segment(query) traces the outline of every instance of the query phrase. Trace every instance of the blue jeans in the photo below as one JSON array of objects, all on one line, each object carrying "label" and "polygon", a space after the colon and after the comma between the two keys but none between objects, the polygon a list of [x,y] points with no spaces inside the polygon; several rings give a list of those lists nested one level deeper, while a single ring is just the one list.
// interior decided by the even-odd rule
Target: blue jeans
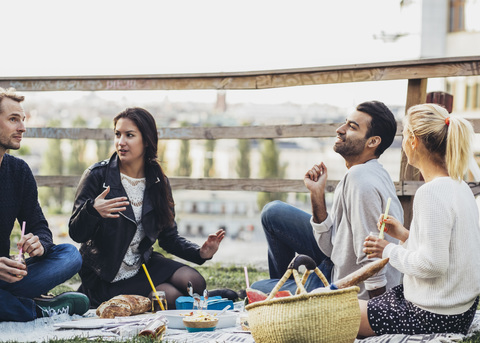
[{"label": "blue jeans", "polygon": [[58,285],[73,277],[80,269],[82,263],[82,259],[80,254],[76,247],[70,244],[60,244],[50,248],[47,254],[41,257],[33,257],[26,260],[28,271],[28,275],[18,282],[10,283],[0,280],[0,321],[14,321],[23,322],[33,320],[37,318],[36,309],[36,305],[33,299],[34,298],[46,293]]},{"label": "blue jeans", "polygon": [[[298,254],[306,255],[312,258],[330,283],[331,281],[331,272],[333,265],[329,257],[322,253],[318,246],[313,234],[313,229],[310,223],[311,215],[295,207],[280,201],[274,201],[267,204],[263,209],[261,215],[262,224],[266,237],[268,245],[268,260],[270,279],[257,281],[250,286],[253,288],[269,294],[285,273],[292,259]],[[305,284],[306,291],[310,291],[316,288],[324,286],[316,274],[312,272]],[[292,278],[287,280],[280,290],[288,290],[293,293],[295,292],[297,287],[295,282]]]}]

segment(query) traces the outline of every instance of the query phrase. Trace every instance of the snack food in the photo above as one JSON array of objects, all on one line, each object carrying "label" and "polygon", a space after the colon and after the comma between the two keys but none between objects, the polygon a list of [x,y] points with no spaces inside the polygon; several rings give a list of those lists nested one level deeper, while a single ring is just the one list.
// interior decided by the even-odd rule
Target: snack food
[{"label": "snack food", "polygon": [[210,330],[208,331],[213,331],[218,323],[218,318],[208,313],[201,311],[194,311],[184,314],[183,323],[189,332],[204,330],[205,331]]},{"label": "snack food", "polygon": [[137,295],[118,295],[107,301],[102,303],[96,310],[96,314],[101,318],[113,318],[117,317],[134,315],[143,313],[151,309],[151,302],[149,298]]}]

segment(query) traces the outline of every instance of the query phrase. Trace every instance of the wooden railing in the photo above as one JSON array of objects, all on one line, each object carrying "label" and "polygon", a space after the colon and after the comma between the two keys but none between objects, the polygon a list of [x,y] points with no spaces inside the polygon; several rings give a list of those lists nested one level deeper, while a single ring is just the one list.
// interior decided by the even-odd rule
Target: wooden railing
[{"label": "wooden railing", "polygon": [[[0,88],[14,87],[19,91],[94,91],[117,90],[166,90],[223,89],[228,90],[251,89],[261,89],[326,84],[394,80],[408,80],[407,98],[405,103],[406,107],[426,101],[426,87],[428,78],[467,76],[480,75],[480,55],[467,57],[445,58],[336,66],[263,71],[223,73],[160,75],[42,77],[0,77]],[[228,127],[203,127],[159,128],[160,139],[249,139],[307,137],[333,137],[338,123],[323,124],[254,126]],[[274,192],[307,192],[302,180],[254,179],[224,179],[212,178],[204,179],[182,178],[171,178],[172,188],[177,189],[256,191]],[[111,136],[111,129],[61,128],[28,128],[24,137],[60,139],[80,139],[109,140]],[[398,195],[408,202],[421,183],[407,164],[403,155],[399,181],[396,185]],[[36,175],[39,186],[59,186],[76,187],[80,176],[42,176]],[[480,132],[480,120],[472,120],[476,133]],[[338,181],[334,180],[328,182],[328,189],[333,190]],[[399,122],[399,135],[402,128]]]}]

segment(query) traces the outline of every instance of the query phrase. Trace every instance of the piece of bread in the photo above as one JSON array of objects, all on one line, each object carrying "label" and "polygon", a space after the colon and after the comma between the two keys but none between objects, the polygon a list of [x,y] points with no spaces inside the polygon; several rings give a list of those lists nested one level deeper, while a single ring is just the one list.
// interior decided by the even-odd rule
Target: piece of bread
[{"label": "piece of bread", "polygon": [[132,314],[132,315],[144,313],[145,312],[151,310],[151,300],[148,298],[143,296],[137,295],[119,295],[111,299],[114,300],[119,301],[123,301],[129,304],[131,308]]},{"label": "piece of bread", "polygon": [[129,316],[132,314],[131,310],[129,306],[124,304],[109,304],[108,302],[104,302],[97,308],[96,313],[100,318],[111,318]]},{"label": "piece of bread", "polygon": [[118,295],[107,301],[102,303],[96,310],[96,314],[101,318],[113,318],[123,316],[128,316],[143,313],[151,309],[151,302],[149,298],[137,295]]},{"label": "piece of bread", "polygon": [[339,289],[345,288],[356,285],[374,275],[380,271],[388,262],[390,258],[383,258],[385,259],[380,259],[373,262],[367,264],[358,270],[335,282],[335,286]]}]

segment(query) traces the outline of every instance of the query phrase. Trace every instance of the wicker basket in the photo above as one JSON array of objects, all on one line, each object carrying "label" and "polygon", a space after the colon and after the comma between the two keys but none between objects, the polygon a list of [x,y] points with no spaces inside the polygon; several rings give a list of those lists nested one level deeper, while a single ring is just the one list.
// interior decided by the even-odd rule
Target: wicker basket
[{"label": "wicker basket", "polygon": [[[279,281],[266,300],[253,303],[246,306],[248,313],[248,322],[253,337],[257,343],[287,343],[300,342],[332,343],[353,342],[357,335],[360,323],[360,310],[357,295],[359,288],[355,286],[343,289],[317,293],[307,293],[303,285],[312,269],[317,275],[327,288],[329,283],[310,257],[303,255],[299,255],[291,263],[283,278]],[[292,273],[297,284],[297,291],[295,295],[287,297],[274,298],[275,295]],[[301,280],[297,270],[300,265],[304,265],[308,268]]]}]

